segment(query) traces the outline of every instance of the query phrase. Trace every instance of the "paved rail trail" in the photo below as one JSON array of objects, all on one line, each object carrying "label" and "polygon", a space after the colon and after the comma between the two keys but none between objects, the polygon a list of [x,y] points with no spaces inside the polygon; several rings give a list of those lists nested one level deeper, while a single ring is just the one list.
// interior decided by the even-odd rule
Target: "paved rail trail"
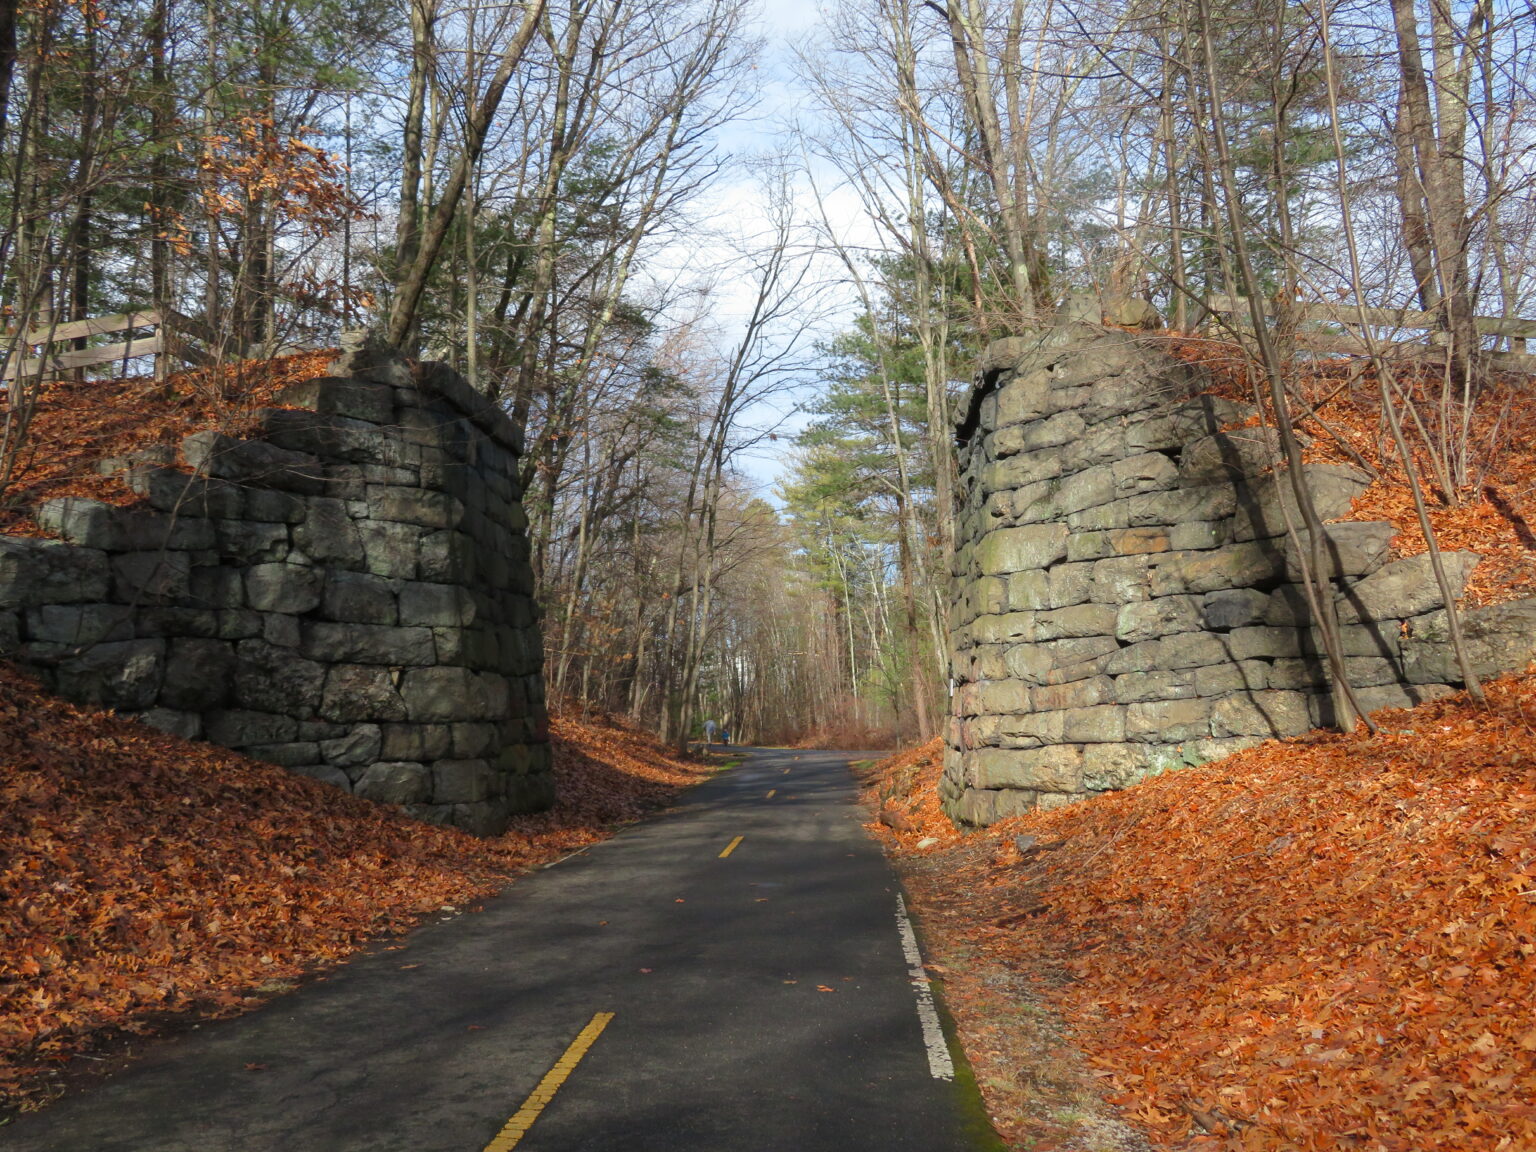
[{"label": "paved rail trail", "polygon": [[0,1130],[0,1148],[13,1152],[599,1152],[949,1152],[1000,1148],[965,1077],[941,1079],[950,1054],[933,1018],[920,1014],[923,985],[911,979],[896,883],[876,845],[863,834],[845,754],[755,749],[744,764],[689,792],[679,808],[512,886],[482,909],[415,931],[400,949],[376,951],[252,1014],[154,1043],[128,1072]]}]

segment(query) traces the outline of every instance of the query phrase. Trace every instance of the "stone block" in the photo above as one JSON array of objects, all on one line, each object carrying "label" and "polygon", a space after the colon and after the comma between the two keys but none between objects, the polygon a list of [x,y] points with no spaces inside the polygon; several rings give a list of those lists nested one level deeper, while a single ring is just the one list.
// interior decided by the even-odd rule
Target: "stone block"
[{"label": "stone block", "polygon": [[1298,735],[1312,728],[1313,724],[1309,711],[1307,694],[1296,691],[1262,690],[1228,696],[1216,702],[1211,710],[1211,733],[1214,737],[1253,736],[1276,738]]},{"label": "stone block", "polygon": [[1065,523],[1072,532],[1123,529],[1132,525],[1130,516],[1131,498],[1127,498],[1069,513],[1065,518]]},{"label": "stone block", "polygon": [[344,377],[329,376],[316,378],[288,386],[277,395],[276,402],[283,407],[299,408],[325,415],[335,415],[382,425],[392,424],[395,416],[394,388],[388,383]]},{"label": "stone block", "polygon": [[1116,605],[1149,599],[1153,556],[1123,556],[1094,562],[1091,596],[1094,601],[1101,604]]},{"label": "stone block", "polygon": [[[1266,537],[1278,537],[1287,533],[1289,525],[1299,530],[1304,522],[1295,501],[1289,476],[1283,474],[1269,477],[1245,490],[1234,516],[1232,526],[1233,538],[1240,541]],[[1319,518],[1326,522],[1349,514],[1353,501],[1371,482],[1367,475],[1349,466],[1313,463],[1305,466],[1305,475]]]},{"label": "stone block", "polygon": [[1115,529],[1102,531],[1072,533],[1067,542],[1067,560],[1072,561],[1090,561],[1115,556],[1136,555],[1166,551],[1170,545],[1169,531],[1163,527],[1153,528]]},{"label": "stone block", "polygon": [[1281,450],[1277,431],[1267,427],[1247,427],[1200,437],[1188,443],[1181,454],[1179,472],[1186,481],[1195,483],[1219,481],[1260,475],[1281,459]]},{"label": "stone block", "polygon": [[410,720],[418,722],[480,720],[490,718],[485,686],[481,679],[468,669],[451,667],[413,668],[404,674],[400,689]]},{"label": "stone block", "polygon": [[333,377],[370,381],[402,390],[413,400],[419,397],[410,364],[397,348],[388,341],[380,330],[375,328],[359,328],[342,331],[340,339],[340,353],[329,367]]},{"label": "stone block", "polygon": [[285,563],[266,563],[252,566],[246,570],[244,578],[246,603],[254,610],[298,615],[308,612],[320,604],[324,585],[324,574],[320,569]]},{"label": "stone block", "polygon": [[1221,547],[1231,542],[1230,532],[1225,521],[1186,521],[1168,527],[1168,549],[1181,551],[1213,549]]},{"label": "stone block", "polygon": [[74,702],[125,711],[141,711],[154,706],[163,679],[165,663],[165,641],[157,639],[137,639],[97,644],[60,663],[54,673],[54,683],[59,694]]},{"label": "stone block", "polygon": [[365,562],[366,556],[361,535],[342,499],[316,497],[307,502],[304,518],[293,530],[293,542],[309,558],[319,565],[346,568],[360,568]]},{"label": "stone block", "polygon": [[967,788],[945,806],[945,813],[958,824],[976,827],[983,827],[1029,811],[1035,807],[1036,795],[1033,791],[1013,789],[989,790]]},{"label": "stone block", "polygon": [[1023,713],[1029,711],[1031,706],[1029,690],[1026,684],[1015,680],[995,680],[968,685],[962,691],[967,694],[961,705],[963,715],[1002,715]]},{"label": "stone block", "polygon": [[189,579],[189,599],[196,604],[210,609],[223,608],[240,608],[244,606],[244,586],[240,571],[234,567],[211,566],[195,566],[191,571]]},{"label": "stone block", "polygon": [[[1388,521],[1374,522],[1349,522],[1324,525],[1324,556],[1325,574],[1330,580],[1342,576],[1367,576],[1382,567],[1389,559],[1391,542],[1396,533],[1395,526]],[[1286,577],[1300,581],[1303,577],[1302,556],[1309,566],[1314,562],[1308,543],[1309,535],[1299,531],[1297,541],[1286,540],[1284,546]]]},{"label": "stone block", "polygon": [[417,575],[418,544],[422,531],[417,525],[366,520],[357,525],[364,547],[366,570],[372,574],[392,578],[415,579]]},{"label": "stone block", "polygon": [[429,799],[431,790],[431,777],[426,767],[419,763],[383,761],[370,765],[355,782],[353,789],[355,795],[388,804],[407,804],[423,802]]},{"label": "stone block", "polygon": [[[1419,616],[1443,607],[1444,601],[1428,555],[1422,554],[1390,563],[1346,589],[1339,597],[1337,611],[1340,623],[1349,624],[1362,620],[1381,620]],[[1474,552],[1442,552],[1442,567],[1455,597],[1459,598],[1468,578],[1481,558]]]},{"label": "stone block", "polygon": [[1147,751],[1143,745],[1121,744],[1092,744],[1083,750],[1083,786],[1090,791],[1117,790],[1127,788],[1145,778],[1149,771]]},{"label": "stone block", "polygon": [[305,621],[301,649],[308,658],[326,663],[381,664],[395,667],[432,664],[436,658],[431,629],[364,624]]},{"label": "stone block", "polygon": [[127,606],[104,604],[45,604],[24,612],[25,636],[32,641],[78,647],[86,647],[104,642],[131,640],[135,635],[133,610]]},{"label": "stone block", "polygon": [[1043,685],[1032,690],[1031,699],[1033,709],[1042,712],[1081,708],[1113,702],[1115,698],[1113,681],[1105,676],[1097,676],[1062,684]]},{"label": "stone block", "polygon": [[1081,792],[1065,793],[1040,792],[1036,798],[1036,808],[1042,811],[1049,811],[1079,803],[1088,798],[1086,794]]},{"label": "stone block", "polygon": [[1288,661],[1275,661],[1273,667],[1267,661],[1247,660],[1219,664],[1198,668],[1193,671],[1195,695],[1206,697],[1220,696],[1236,692],[1248,692],[1270,688],[1293,688],[1301,685],[1276,682],[1273,672]]},{"label": "stone block", "polygon": [[186,552],[148,551],[122,553],[112,557],[113,589],[115,599],[135,604],[161,604],[187,599],[190,594],[191,560]]},{"label": "stone block", "polygon": [[1284,574],[1284,560],[1278,548],[1266,540],[1234,544],[1212,550],[1165,553],[1157,558],[1149,577],[1149,589],[1152,596],[1204,593],[1218,590],[1248,587],[1278,579]]},{"label": "stone block", "polygon": [[995,644],[1016,641],[1031,641],[1035,639],[1035,622],[1037,614],[1032,612],[1013,612],[1000,615],[990,615],[978,617],[969,624],[969,633],[977,644]]},{"label": "stone block", "polygon": [[292,768],[316,763],[320,757],[318,745],[313,742],[291,742],[268,745],[251,745],[242,749],[244,754],[261,761],[284,767]]},{"label": "stone block", "polygon": [[1116,622],[1116,609],[1111,605],[1087,603],[1034,614],[1033,640],[1046,641],[1072,637],[1089,637],[1114,634]]},{"label": "stone block", "polygon": [[1037,748],[1043,745],[1052,745],[1065,743],[1065,723],[1066,711],[1040,711],[1014,716],[978,717],[971,724],[972,746],[977,747],[993,744],[1005,748]]},{"label": "stone block", "polygon": [[305,519],[309,500],[300,495],[276,489],[247,488],[242,491],[241,508],[241,518],[249,521],[288,524],[298,524]]},{"label": "stone block", "polygon": [[135,718],[140,722],[161,732],[186,740],[196,740],[202,736],[202,718],[197,712],[184,712],[166,708],[153,708],[136,714]]},{"label": "stone block", "polygon": [[432,767],[432,802],[438,804],[449,803],[462,804],[482,801],[491,797],[496,775],[492,766],[484,759],[439,760]]},{"label": "stone block", "polygon": [[465,590],[454,584],[418,582],[406,582],[399,587],[400,623],[404,625],[463,627],[474,622],[474,603]]},{"label": "stone block", "polygon": [[119,550],[123,547],[122,532],[117,520],[117,509],[100,501],[71,497],[44,501],[35,511],[35,519],[43,531],[74,544],[89,548],[109,550]]},{"label": "stone block", "polygon": [[217,520],[215,526],[218,550],[223,557],[238,564],[250,564],[283,561],[290,551],[288,527],[284,524],[261,521],[229,520]]},{"label": "stone block", "polygon": [[1026,643],[1011,646],[1004,649],[1005,654],[1003,659],[1006,675],[1027,684],[1046,684],[1053,667],[1053,663],[1050,653],[1039,648],[1033,644]]},{"label": "stone block", "polygon": [[1195,631],[1201,627],[1201,615],[1198,599],[1192,596],[1170,596],[1120,605],[1116,614],[1113,632],[1117,639],[1129,644],[1178,633]]},{"label": "stone block", "polygon": [[1162,667],[1169,669],[1197,668],[1229,662],[1232,658],[1223,637],[1204,632],[1189,632],[1164,637],[1159,641]]},{"label": "stone block", "polygon": [[413,466],[418,459],[415,446],[394,433],[385,431],[366,421],[296,410],[266,409],[260,414],[262,426],[268,441],[285,449],[312,456],[331,464],[376,464],[394,467]]},{"label": "stone block", "polygon": [[327,669],[320,663],[300,658],[290,649],[273,645],[262,639],[251,639],[238,642],[234,675],[234,695],[239,706],[244,710],[279,713],[300,719],[314,715],[320,704]]},{"label": "stone block", "polygon": [[442,726],[444,737],[441,750],[435,749],[428,751],[426,732],[427,726],[402,723],[383,724],[383,742],[380,755],[386,759],[405,758],[431,760],[451,755],[451,743],[448,726]]},{"label": "stone block", "polygon": [[327,573],[320,607],[323,618],[336,622],[393,625],[399,622],[394,581],[367,573],[333,570]]},{"label": "stone block", "polygon": [[382,730],[377,724],[364,723],[354,725],[345,735],[318,742],[320,755],[329,764],[341,767],[347,767],[370,764],[380,759],[382,748]]},{"label": "stone block", "polygon": [[298,721],[290,716],[240,710],[217,711],[205,717],[205,730],[207,739],[223,746],[237,748],[250,746],[294,741],[298,731]]},{"label": "stone block", "polygon": [[1126,738],[1126,715],[1124,706],[1112,704],[1066,710],[1063,715],[1064,735],[1067,741],[1075,743],[1122,743]]},{"label": "stone block", "polygon": [[972,786],[984,789],[1016,789],[1061,792],[1082,791],[1083,750],[1073,745],[1061,744],[1037,749],[980,749],[971,754],[969,769],[972,776]]},{"label": "stone block", "polygon": [[1233,660],[1290,658],[1304,654],[1309,646],[1305,637],[1294,628],[1275,626],[1251,626],[1233,629],[1226,637],[1227,649]]},{"label": "stone block", "polygon": [[1232,516],[1237,507],[1237,493],[1231,485],[1222,483],[1146,493],[1128,497],[1126,501],[1128,524],[1132,526],[1174,525],[1190,521],[1219,521]]},{"label": "stone block", "polygon": [[1158,452],[1146,452],[1115,462],[1111,467],[1114,480],[1114,494],[1117,498],[1128,497],[1144,493],[1161,493],[1173,488],[1179,483],[1179,469],[1165,454]]},{"label": "stone block", "polygon": [[310,453],[287,449],[266,441],[237,439],[213,430],[204,430],[186,437],[181,444],[181,456],[196,474],[250,486],[267,487],[308,494],[317,494],[323,491],[325,482],[320,460]]},{"label": "stone block", "polygon": [[1161,640],[1147,640],[1120,648],[1107,659],[1105,672],[1113,677],[1166,670]]},{"label": "stone block", "polygon": [[495,755],[501,743],[500,732],[495,724],[466,722],[451,725],[452,737],[452,756],[456,759],[475,759]]},{"label": "stone block", "polygon": [[159,695],[160,704],[171,709],[201,712],[222,707],[227,703],[232,689],[236,658],[232,646],[227,642],[215,639],[179,638],[169,641],[165,673]]},{"label": "stone block", "polygon": [[262,635],[264,622],[262,614],[244,609],[222,609],[217,611],[217,637],[226,640],[235,640],[251,638]]},{"label": "stone block", "polygon": [[1258,624],[1265,620],[1271,601],[1270,594],[1250,588],[1217,589],[1204,593],[1200,602],[1202,624],[1208,629],[1222,631]]},{"label": "stone block", "polygon": [[300,765],[292,767],[290,771],[316,780],[340,789],[345,792],[350,792],[352,788],[351,781],[346,772],[339,768],[328,765]]},{"label": "stone block", "polygon": [[461,502],[446,493],[411,487],[369,484],[366,497],[370,518],[379,521],[411,524],[434,529],[449,529],[458,525],[464,516],[464,507]]},{"label": "stone block", "polygon": [[[396,687],[395,674],[388,668],[375,665],[335,664],[328,668],[318,712],[324,719],[338,723],[352,723],[360,721],[398,721],[407,719],[407,708]],[[392,752],[382,754],[391,758],[404,753]]]},{"label": "stone block", "polygon": [[982,575],[1003,575],[1047,567],[1066,556],[1067,526],[1059,523],[995,530],[984,535],[976,549],[976,562]]},{"label": "stone block", "polygon": [[1132,672],[1117,676],[1113,682],[1114,687],[1113,698],[1116,702],[1124,704],[1174,699],[1181,699],[1203,694],[1196,689],[1197,676],[1208,669]]},{"label": "stone block", "polygon": [[1210,719],[1214,701],[1207,698],[1196,697],[1187,699],[1133,703],[1126,707],[1126,733],[1128,739],[1149,743],[1178,743],[1210,736]]},{"label": "stone block", "polygon": [[241,514],[241,488],[226,481],[197,476],[170,468],[154,466],[134,467],[124,478],[130,489],[147,500],[150,506],[158,511],[187,516],[221,519],[237,517]]}]

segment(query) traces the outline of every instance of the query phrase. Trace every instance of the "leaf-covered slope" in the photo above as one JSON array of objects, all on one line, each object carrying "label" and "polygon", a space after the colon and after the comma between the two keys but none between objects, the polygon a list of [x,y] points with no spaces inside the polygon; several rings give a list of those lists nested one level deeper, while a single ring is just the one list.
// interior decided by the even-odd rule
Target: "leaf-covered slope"
[{"label": "leaf-covered slope", "polygon": [[10,669],[0,668],[0,1094],[36,1095],[48,1087],[36,1074],[117,1030],[140,1031],[154,1015],[193,1007],[215,1013],[238,1011],[263,986],[334,963],[380,933],[403,930],[425,913],[470,903],[499,889],[515,872],[556,857],[665,802],[708,770],[673,760],[654,739],[618,723],[553,720],[559,799],[553,812],[520,818],[507,834],[490,842],[411,820],[402,813],[211,745],[181,741],[124,718],[67,704]]},{"label": "leaf-covered slope", "polygon": [[1383,713],[1384,734],[1371,739],[1332,734],[1269,744],[1199,768],[1180,770],[1078,805],[1012,820],[965,840],[915,848],[929,829],[921,783],[902,831],[885,830],[909,859],[910,879],[938,929],[1037,979],[1074,1024],[1084,1048],[1126,1114],[1166,1145],[1261,1149],[1486,1150],[1536,1147],[1536,689],[1536,678],[1521,675],[1490,684],[1487,710],[1459,696],[1408,712]]}]

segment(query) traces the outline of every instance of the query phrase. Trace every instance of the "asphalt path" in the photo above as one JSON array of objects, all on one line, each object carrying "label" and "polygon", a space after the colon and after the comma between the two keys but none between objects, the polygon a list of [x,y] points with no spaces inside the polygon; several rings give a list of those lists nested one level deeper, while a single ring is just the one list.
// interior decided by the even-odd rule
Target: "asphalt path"
[{"label": "asphalt path", "polygon": [[127,1071],[0,1130],[0,1149],[29,1152],[510,1152],[953,1152],[999,1148],[965,1072],[944,1080],[950,1047],[920,1012],[925,987],[903,947],[898,886],[877,846],[862,830],[846,753],[745,750],[747,761],[690,791],[677,808],[517,883],[475,912],[446,916],[250,1014],[152,1043]]}]

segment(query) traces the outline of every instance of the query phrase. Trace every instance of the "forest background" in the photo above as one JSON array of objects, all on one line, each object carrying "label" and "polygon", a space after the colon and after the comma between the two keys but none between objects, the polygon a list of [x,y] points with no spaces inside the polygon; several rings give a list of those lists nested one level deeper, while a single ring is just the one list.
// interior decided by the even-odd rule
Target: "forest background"
[{"label": "forest background", "polygon": [[1326,403],[1316,358],[1339,348],[1354,353],[1346,387],[1371,398],[1427,532],[1431,508],[1479,500],[1488,374],[1525,363],[1518,325],[1536,288],[1536,18],[1520,0],[1135,0],[1131,4],[1040,0],[853,0],[766,16],[745,0],[114,0],[0,0],[0,293],[8,380],[0,423],[0,494],[28,464],[27,426],[49,392],[38,354],[66,323],[151,308],[185,358],[232,363],[335,342],[341,329],[377,323],[408,353],[452,362],[526,434],[525,481],[552,696],[568,708],[623,713],[678,742],[715,717],[742,739],[875,746],[933,735],[945,716],[947,575],[954,540],[952,418],[984,345],[1051,316],[1075,293],[1116,323],[1208,337],[1212,358],[1240,360],[1290,461],[1293,423]]}]

